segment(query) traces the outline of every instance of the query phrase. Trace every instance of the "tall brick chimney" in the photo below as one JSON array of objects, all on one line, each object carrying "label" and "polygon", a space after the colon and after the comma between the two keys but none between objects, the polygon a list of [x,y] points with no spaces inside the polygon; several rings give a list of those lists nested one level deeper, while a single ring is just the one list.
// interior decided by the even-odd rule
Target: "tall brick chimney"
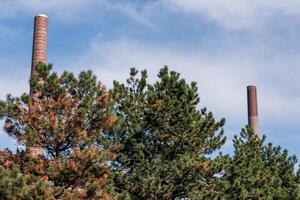
[{"label": "tall brick chimney", "polygon": [[[35,68],[38,63],[41,62],[46,64],[47,62],[47,43],[48,23],[48,17],[43,14],[39,14],[35,16],[34,21],[33,45],[32,52],[32,60],[31,71],[31,75],[34,75],[36,72]],[[29,154],[32,158],[36,158],[40,156],[44,155],[44,149],[40,147],[29,147],[27,150]],[[30,89],[30,94],[31,94],[33,98],[38,95],[35,92]]]},{"label": "tall brick chimney", "polygon": [[259,133],[259,127],[258,112],[257,95],[257,93],[256,86],[248,86],[247,89],[247,93],[248,111],[248,125],[253,129],[254,133],[254,134],[258,135]]},{"label": "tall brick chimney", "polygon": [[40,14],[35,16],[34,23],[33,45],[32,55],[32,59],[31,74],[34,74],[35,72],[35,66],[40,62],[47,63],[47,42],[48,22],[48,18],[46,15]]}]

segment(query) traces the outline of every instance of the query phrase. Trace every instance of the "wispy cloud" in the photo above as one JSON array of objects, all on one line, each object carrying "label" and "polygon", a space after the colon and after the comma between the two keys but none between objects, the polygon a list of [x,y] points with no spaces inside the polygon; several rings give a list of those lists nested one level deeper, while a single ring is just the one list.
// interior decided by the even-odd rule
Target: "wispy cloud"
[{"label": "wispy cloud", "polygon": [[140,8],[138,9],[135,4],[131,2],[127,2],[123,1],[123,3],[112,3],[108,1],[103,1],[103,5],[105,5],[107,9],[109,9],[117,11],[123,13],[137,22],[145,25],[153,29],[155,29],[156,28],[152,21],[150,19],[151,14],[153,13],[155,8],[161,4],[159,4],[156,2],[155,1],[150,3],[145,4]]},{"label": "wispy cloud", "polygon": [[71,21],[73,22],[80,19],[82,15],[88,13],[89,9],[93,8],[93,7],[101,5],[102,0],[91,0],[87,1],[79,0],[53,0],[49,1],[29,0],[14,0],[8,1],[2,0],[1,4],[0,13],[0,19],[11,18],[15,18],[20,17],[25,15],[23,14],[29,14],[34,15],[40,13],[46,13],[53,16],[53,18],[56,18],[62,21],[67,22]]},{"label": "wispy cloud", "polygon": [[[125,80],[130,67],[147,68],[153,81],[156,74],[161,67],[165,65],[169,65],[171,69],[178,71],[189,81],[197,81],[199,86],[199,90],[203,105],[213,110],[220,117],[227,117],[231,125],[238,124],[239,128],[246,124],[246,86],[249,84],[258,84],[261,109],[264,119],[270,121],[275,120],[271,117],[276,113],[278,117],[278,121],[283,121],[290,123],[291,118],[300,118],[300,107],[297,95],[287,98],[285,93],[284,86],[279,86],[282,84],[274,84],[274,77],[280,77],[290,86],[295,85],[294,90],[297,90],[297,79],[291,79],[288,73],[281,73],[282,68],[272,61],[268,62],[258,61],[264,56],[252,49],[247,51],[225,52],[221,55],[212,55],[200,50],[194,50],[189,52],[185,52],[177,48],[165,46],[164,47],[155,45],[142,43],[138,41],[130,39],[122,38],[122,39],[106,42],[95,40],[91,40],[90,50],[81,56],[69,61],[71,66],[77,66],[77,69],[89,68],[94,70],[102,81],[111,86],[112,80]],[[300,74],[300,70],[295,69],[293,65],[289,66],[285,66],[285,71],[292,70],[295,74]],[[289,62],[284,58],[277,58],[284,62]]]},{"label": "wispy cloud", "polygon": [[[226,134],[229,138],[228,144],[224,147],[227,152],[231,151],[230,141],[234,134],[238,134],[241,128],[247,124],[246,86],[250,84],[254,84],[258,86],[258,96],[261,127],[261,132],[268,135],[269,140],[287,147],[288,144],[300,142],[300,138],[296,137],[298,128],[298,120],[300,117],[300,95],[294,93],[297,89],[297,78],[291,78],[290,74],[281,71],[293,71],[294,74],[300,74],[300,70],[294,67],[298,61],[297,54],[291,55],[287,58],[278,56],[272,52],[274,60],[266,61],[264,58],[265,54],[255,48],[246,48],[242,46],[234,47],[235,51],[229,49],[221,54],[212,54],[199,49],[194,49],[187,52],[179,47],[169,46],[162,46],[158,44],[147,44],[133,39],[123,38],[105,42],[96,38],[91,40],[89,51],[80,56],[64,59],[64,64],[75,67],[77,72],[83,69],[92,69],[105,84],[112,87],[112,80],[125,81],[128,76],[129,68],[136,67],[139,69],[147,69],[149,73],[150,81],[155,81],[157,73],[162,66],[167,65],[173,70],[180,72],[187,81],[197,81],[201,100],[200,107],[206,107],[214,113],[218,119],[225,117],[227,121],[226,127]],[[284,135],[280,135],[282,127],[291,127],[295,132],[289,132],[289,137],[294,140],[283,140]],[[280,63],[291,63],[283,68]],[[289,91],[285,90],[288,84]],[[276,77],[280,77],[279,81]],[[292,152],[296,151],[294,148]]]},{"label": "wispy cloud", "polygon": [[85,21],[99,16],[103,9],[111,9],[123,13],[137,22],[150,26],[154,26],[151,16],[161,8],[165,8],[164,13],[168,10],[177,12],[180,14],[194,14],[206,19],[209,22],[218,24],[227,29],[235,30],[244,29],[248,30],[255,29],[260,29],[271,22],[275,23],[279,16],[284,17],[288,20],[300,20],[300,2],[297,0],[266,0],[262,1],[258,0],[243,0],[239,1],[231,0],[225,0],[221,1],[217,0],[166,0],[146,1],[142,3],[137,3],[137,1],[120,1],[98,0],[53,0],[49,1],[29,0],[11,0],[9,1],[1,0],[0,15],[0,19],[13,18],[20,16],[27,12],[33,15],[41,12],[46,13],[63,22],[72,22],[72,23]]},{"label": "wispy cloud", "polygon": [[15,18],[28,14],[34,15],[40,13],[45,13],[53,18],[65,23],[78,23],[101,19],[106,16],[101,16],[104,10],[111,10],[116,11],[122,13],[130,18],[135,21],[143,24],[153,28],[153,24],[148,20],[147,16],[150,12],[153,7],[154,3],[145,4],[142,9],[137,9],[134,2],[122,2],[124,3],[113,2],[106,0],[91,0],[87,1],[83,0],[53,0],[49,1],[31,0],[9,0],[11,1],[0,0],[1,4],[0,11],[0,19]]},{"label": "wispy cloud", "polygon": [[283,1],[279,0],[262,0],[264,1],[256,0],[243,0],[239,1],[233,0],[221,0],[223,1],[215,0],[164,0],[164,4],[168,7],[179,10],[189,13],[190,12],[200,16],[205,17],[209,20],[229,29],[253,29],[260,28],[270,19],[278,17],[278,15],[285,16],[290,16],[295,17],[299,19],[300,11],[300,1],[296,0],[287,0]]},{"label": "wispy cloud", "polygon": [[[207,106],[218,118],[227,117],[227,128],[230,137],[246,124],[246,85],[255,83],[258,87],[261,123],[263,133],[280,130],[290,128],[294,130],[299,130],[297,119],[300,119],[300,87],[298,83],[300,72],[299,66],[300,60],[298,55],[300,48],[298,41],[300,20],[300,4],[298,0],[275,1],[243,0],[239,1],[229,0],[220,1],[216,0],[166,0],[144,1],[98,0],[53,0],[49,1],[29,0],[0,0],[1,4],[0,11],[0,39],[18,33],[13,25],[7,26],[3,21],[14,21],[15,25],[18,17],[29,16],[31,21],[34,15],[41,12],[46,13],[54,21],[59,21],[60,28],[66,23],[73,24],[68,29],[77,39],[81,33],[87,34],[91,44],[77,45],[76,53],[71,55],[64,52],[60,43],[65,39],[62,34],[65,30],[52,30],[52,34],[60,36],[55,38],[57,47],[52,46],[49,56],[50,62],[54,62],[54,69],[60,72],[66,69],[72,71],[78,72],[85,69],[92,69],[104,83],[111,87],[113,80],[125,80],[128,76],[129,67],[137,67],[141,69],[148,69],[151,81],[156,80],[156,74],[163,65],[168,65],[171,69],[179,72],[189,81],[197,81],[199,86],[199,92],[201,99],[201,106]],[[19,55],[0,56],[1,73],[0,78],[0,98],[11,92],[16,95],[28,90],[28,76],[31,68],[19,70],[17,66],[24,66]],[[94,26],[94,21],[108,20],[109,17],[111,21],[106,21],[106,27]],[[289,138],[293,138],[293,142],[300,142],[295,132],[288,132]],[[283,135],[276,135],[278,141],[283,139]],[[32,27],[28,27],[29,34],[31,39]],[[142,31],[140,25],[148,27]],[[84,29],[78,34],[77,29]],[[104,35],[102,39],[96,35]],[[125,30],[117,32],[117,29]],[[94,29],[91,33],[89,28]]]}]

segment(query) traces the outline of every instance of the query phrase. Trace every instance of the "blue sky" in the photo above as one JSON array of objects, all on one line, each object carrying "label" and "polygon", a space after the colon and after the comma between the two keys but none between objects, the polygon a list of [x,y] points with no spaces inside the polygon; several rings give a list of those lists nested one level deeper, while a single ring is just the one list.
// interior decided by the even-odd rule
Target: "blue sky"
[{"label": "blue sky", "polygon": [[[49,36],[48,61],[54,64],[54,69],[59,72],[67,70],[77,73],[82,70],[91,69],[95,72],[100,80],[110,87],[113,80],[126,81],[130,66],[148,70],[151,81],[156,80],[156,74],[163,65],[168,65],[171,69],[179,72],[189,81],[198,81],[201,107],[205,106],[214,113],[217,118],[226,117],[225,133],[228,138],[227,144],[222,148],[226,152],[232,152],[231,141],[234,134],[238,134],[247,122],[246,103],[246,86],[252,84],[258,86],[258,93],[260,125],[260,132],[267,135],[269,141],[288,149],[292,153],[300,157],[298,146],[300,142],[300,86],[299,82],[300,72],[300,42],[300,0],[240,0],[138,0],[51,0],[47,1],[31,0],[0,0],[0,98],[4,99],[7,93],[18,95],[28,90],[28,79],[30,70],[33,24],[33,17],[40,12],[49,16]],[[13,145],[14,141],[0,133],[0,148]]]}]

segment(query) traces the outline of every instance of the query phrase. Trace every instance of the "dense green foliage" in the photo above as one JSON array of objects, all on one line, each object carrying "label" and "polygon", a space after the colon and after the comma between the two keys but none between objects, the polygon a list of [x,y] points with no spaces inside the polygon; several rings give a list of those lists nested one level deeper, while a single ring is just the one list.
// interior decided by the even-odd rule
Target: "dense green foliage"
[{"label": "dense green foliage", "polygon": [[171,199],[187,197],[200,199],[212,192],[210,184],[216,179],[215,175],[218,173],[221,167],[219,163],[207,157],[211,153],[220,148],[225,141],[222,128],[225,120],[216,121],[211,112],[206,112],[206,108],[198,111],[196,107],[199,102],[197,91],[196,83],[187,84],[184,79],[180,78],[179,74],[173,71],[169,72],[168,68],[164,67],[159,73],[159,80],[154,84],[147,83],[147,73],[143,71],[140,78],[137,77],[138,71],[132,69],[126,85],[115,82],[112,96],[116,103],[116,110],[119,121],[118,126],[114,127],[114,137],[122,146],[120,153],[115,162],[116,166],[119,170],[115,177],[116,189],[131,199]]},{"label": "dense green foliage", "polygon": [[[297,162],[295,156],[289,156],[288,152],[265,142],[265,136],[260,138],[252,134],[252,130],[248,128],[235,137],[233,143],[235,152],[232,156],[218,153],[226,139],[223,132],[224,119],[216,120],[212,113],[201,107],[196,82],[188,83],[177,73],[165,67],[160,70],[157,81],[153,84],[148,82],[146,70],[140,73],[135,69],[131,69],[126,85],[115,81],[112,89],[108,91],[101,83],[97,83],[96,78],[91,71],[81,72],[77,79],[72,73],[66,72],[59,76],[51,71],[51,65],[38,64],[36,68],[36,73],[30,80],[32,94],[25,94],[16,98],[9,95],[5,101],[0,101],[0,118],[4,120],[4,131],[15,139],[18,144],[25,146],[27,150],[21,150],[14,153],[8,150],[0,151],[0,199],[99,199],[150,200],[190,198],[192,200],[237,200],[241,199],[268,200],[300,199],[300,171],[296,172],[295,166]],[[43,155],[33,153],[38,148],[43,150]]]},{"label": "dense green foliage", "polygon": [[38,200],[49,199],[53,199],[53,192],[49,185],[44,180],[37,176],[29,174],[25,175],[22,175],[18,168],[6,169],[0,165],[0,200],[13,200],[22,199],[27,200],[34,199]]},{"label": "dense green foliage", "polygon": [[299,188],[300,180],[300,170],[295,175],[295,166],[297,161],[295,156],[289,156],[287,150],[283,150],[279,147],[275,147],[271,144],[265,144],[265,135],[261,139],[252,133],[252,130],[248,129],[247,130],[243,129],[239,137],[235,135],[234,142],[234,147],[235,151],[233,156],[225,167],[224,165],[225,170],[223,178],[224,180],[222,187],[222,198],[235,200],[252,199],[263,200],[280,199],[284,200],[291,199],[291,200],[300,199],[300,192]]}]

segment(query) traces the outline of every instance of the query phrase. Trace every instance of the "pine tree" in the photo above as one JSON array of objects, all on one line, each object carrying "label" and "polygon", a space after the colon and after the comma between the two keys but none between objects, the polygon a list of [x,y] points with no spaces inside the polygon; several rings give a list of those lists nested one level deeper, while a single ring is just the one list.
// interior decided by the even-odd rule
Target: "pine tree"
[{"label": "pine tree", "polygon": [[[34,95],[24,94],[20,97],[13,98],[9,95],[6,101],[0,102],[0,117],[5,120],[4,130],[20,144],[26,146],[26,149],[39,148],[44,150],[44,155],[35,156],[30,152],[20,152],[16,154],[3,153],[0,158],[3,162],[0,172],[4,176],[8,177],[12,187],[3,188],[3,180],[0,184],[2,193],[2,198],[10,199],[10,192],[4,192],[21,185],[19,195],[26,193],[28,186],[32,190],[40,185],[51,189],[50,196],[48,192],[42,193],[40,199],[90,199],[97,198],[108,199],[108,193],[111,189],[106,181],[110,170],[110,161],[114,159],[115,153],[115,147],[111,146],[107,132],[115,122],[115,118],[112,114],[112,105],[108,92],[102,84],[96,82],[96,78],[91,71],[81,72],[77,79],[72,73],[65,72],[60,76],[51,72],[51,65],[38,64],[36,68],[36,74],[31,77],[30,84]],[[13,180],[16,176],[22,178]],[[37,181],[27,181],[32,179]],[[20,185],[19,181],[24,182]]]},{"label": "pine tree", "polygon": [[23,175],[22,176],[19,168],[15,167],[8,169],[0,166],[0,199],[5,200],[15,200],[19,199],[28,200],[34,199],[38,200],[49,199],[53,199],[53,191],[47,182],[41,177],[29,174]]},{"label": "pine tree", "polygon": [[[234,138],[234,156],[215,155],[225,141],[223,130],[224,119],[217,121],[211,112],[207,112],[206,108],[198,110],[200,102],[196,82],[189,84],[177,73],[165,67],[160,70],[157,81],[153,84],[147,82],[147,71],[139,72],[132,68],[126,85],[115,81],[113,88],[109,93],[90,71],[80,73],[77,79],[72,73],[66,72],[59,76],[51,71],[51,65],[40,64],[35,67],[37,72],[29,81],[34,95],[24,94],[20,97],[7,96],[6,101],[0,101],[0,118],[5,120],[4,131],[27,149],[13,153],[9,150],[0,151],[0,199],[131,199],[136,200],[189,198],[193,200],[210,199],[220,200],[251,199],[263,200],[272,199],[300,199],[300,170],[296,171],[295,166],[297,161],[295,156],[289,156],[288,151],[265,143],[266,137],[259,138],[248,128],[242,130],[241,135]],[[32,155],[31,148],[44,150],[44,155]]]},{"label": "pine tree", "polygon": [[216,159],[214,160],[208,157],[225,143],[222,126],[224,125],[225,120],[216,121],[212,113],[207,112],[205,108],[198,110],[199,103],[196,82],[189,84],[183,79],[181,79],[179,74],[165,67],[160,70],[158,76],[159,80],[154,84],[147,83],[147,75],[146,71],[142,71],[139,79],[137,69],[131,69],[130,73],[130,77],[127,81],[127,85],[115,82],[112,92],[112,96],[116,104],[116,113],[118,117],[118,121],[114,127],[112,134],[116,144],[120,146],[120,153],[114,162],[115,172],[114,180],[118,191],[122,194],[121,199],[173,199],[177,198],[208,199],[214,195],[214,189],[211,184],[219,177],[215,176],[222,170],[222,159]]},{"label": "pine tree", "polygon": [[234,155],[227,164],[225,168],[224,175],[222,178],[224,182],[220,188],[223,192],[220,197],[220,199],[241,200],[245,199],[262,200],[269,200],[273,199],[284,200],[291,200],[300,199],[300,190],[299,186],[300,182],[300,171],[295,169],[295,167],[297,160],[295,156],[289,156],[287,150],[282,150],[281,147],[274,147],[271,143],[265,144],[266,137],[264,135],[261,139],[254,134],[250,128],[243,129],[239,137],[235,135],[234,142]]}]

